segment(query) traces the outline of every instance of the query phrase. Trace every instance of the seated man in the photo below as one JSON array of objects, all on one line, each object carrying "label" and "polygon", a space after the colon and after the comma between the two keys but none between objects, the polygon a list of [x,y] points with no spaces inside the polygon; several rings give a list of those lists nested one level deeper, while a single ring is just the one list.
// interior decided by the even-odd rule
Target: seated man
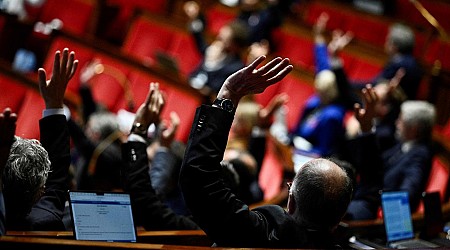
[{"label": "seated man", "polygon": [[70,163],[69,136],[66,119],[63,113],[63,104],[66,87],[77,67],[78,61],[74,59],[74,52],[69,53],[68,49],[64,49],[61,59],[59,50],[55,54],[55,58],[51,80],[46,80],[46,73],[44,69],[39,69],[39,86],[46,108],[43,112],[43,117],[40,121],[40,133],[42,146],[37,140],[29,140],[16,137],[11,149],[3,174],[3,192],[6,209],[6,230],[66,230],[62,221],[63,212],[69,186],[69,175],[68,171]]},{"label": "seated man", "polygon": [[319,159],[311,161],[304,165],[294,179],[290,192],[287,212],[279,206],[265,206],[252,210],[244,203],[237,198],[224,183],[221,163],[229,132],[233,119],[235,107],[243,96],[262,92],[269,86],[279,81],[289,73],[292,69],[288,59],[277,58],[257,69],[258,65],[266,58],[261,56],[248,66],[231,75],[224,83],[213,106],[202,105],[197,111],[190,136],[180,176],[180,182],[185,200],[195,219],[198,224],[217,245],[231,247],[242,247],[327,248],[335,247],[331,235],[344,214],[351,197],[352,190],[350,177],[339,166],[325,159]]},{"label": "seated man", "polygon": [[432,129],[435,117],[435,111],[432,105],[423,101],[407,101],[402,104],[400,114],[396,124],[396,131],[399,141],[392,148],[381,153],[375,139],[375,134],[373,130],[373,118],[376,114],[376,107],[378,99],[373,88],[363,89],[366,106],[362,113],[357,106],[356,117],[361,124],[362,135],[357,140],[353,148],[352,153],[360,158],[355,166],[361,170],[360,179],[355,191],[355,197],[349,206],[347,214],[348,218],[358,220],[375,218],[377,210],[380,205],[379,194],[379,189],[390,190],[403,190],[408,191],[412,212],[418,207],[421,195],[426,185],[431,167],[432,152],[430,143]]}]

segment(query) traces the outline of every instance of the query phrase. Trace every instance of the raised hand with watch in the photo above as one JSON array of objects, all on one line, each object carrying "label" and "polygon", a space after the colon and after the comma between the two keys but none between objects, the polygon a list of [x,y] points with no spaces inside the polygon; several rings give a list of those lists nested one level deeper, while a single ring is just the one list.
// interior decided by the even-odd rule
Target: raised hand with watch
[{"label": "raised hand with watch", "polygon": [[236,72],[227,78],[221,88],[217,96],[217,99],[213,102],[213,106],[229,112],[234,112],[234,111],[242,97],[251,94],[256,94],[261,93],[269,86],[279,81],[287,75],[293,68],[287,57],[283,59],[279,57],[273,59],[265,65],[259,68],[257,68],[266,58],[266,56],[261,56],[246,67]]},{"label": "raised hand with watch", "polygon": [[141,136],[147,139],[147,132],[150,125],[153,124],[158,125],[160,121],[161,117],[160,118],[165,102],[164,98],[159,88],[159,84],[151,82],[149,92],[144,103],[140,106],[136,114],[130,134],[136,134]]}]

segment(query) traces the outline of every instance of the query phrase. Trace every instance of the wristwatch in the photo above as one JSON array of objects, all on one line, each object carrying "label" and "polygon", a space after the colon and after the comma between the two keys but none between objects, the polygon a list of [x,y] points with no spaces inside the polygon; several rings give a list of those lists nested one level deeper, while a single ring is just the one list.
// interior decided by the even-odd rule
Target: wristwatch
[{"label": "wristwatch", "polygon": [[226,111],[231,113],[232,112],[234,111],[234,106],[233,102],[229,99],[224,99],[218,98],[214,100],[213,105]]},{"label": "wristwatch", "polygon": [[134,123],[132,127],[130,133],[132,133],[140,135],[146,138],[148,134],[147,133],[148,129],[144,124],[140,123]]}]

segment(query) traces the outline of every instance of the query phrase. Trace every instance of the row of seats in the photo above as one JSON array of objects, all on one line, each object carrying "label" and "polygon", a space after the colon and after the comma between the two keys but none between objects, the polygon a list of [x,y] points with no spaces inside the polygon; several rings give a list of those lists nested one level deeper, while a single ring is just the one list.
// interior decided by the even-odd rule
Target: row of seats
[{"label": "row of seats", "polygon": [[[384,47],[385,39],[390,26],[396,21],[406,21],[411,20],[412,25],[423,19],[420,23],[427,22],[408,0],[404,1],[399,0],[397,8],[400,12],[398,20],[388,19],[378,16],[374,16],[346,7],[346,5],[331,3],[328,1],[313,1],[305,7],[303,20],[307,25],[312,26],[322,12],[328,13],[330,19],[326,28],[330,31],[336,29],[353,32],[356,39],[380,49]],[[415,29],[416,43],[414,55],[419,58],[428,65],[432,65],[437,60],[441,61],[443,69],[450,70],[450,41],[447,41],[442,38],[434,36],[431,31]],[[447,20],[450,13],[450,4],[428,1],[423,4],[428,8],[429,6],[431,14],[442,13],[438,16],[436,16],[443,26],[447,27],[448,32],[450,32],[450,24]]]}]

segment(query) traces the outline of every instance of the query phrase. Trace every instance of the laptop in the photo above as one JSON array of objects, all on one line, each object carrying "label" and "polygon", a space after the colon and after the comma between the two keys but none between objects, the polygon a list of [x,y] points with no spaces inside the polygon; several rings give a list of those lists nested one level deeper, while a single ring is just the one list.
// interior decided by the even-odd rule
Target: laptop
[{"label": "laptop", "polygon": [[414,234],[411,214],[408,193],[405,191],[394,191],[390,192],[383,192],[381,195],[383,214],[387,242],[389,247],[396,248],[434,248],[439,246],[430,242],[418,239],[414,239]]},{"label": "laptop", "polygon": [[109,242],[136,242],[136,232],[133,220],[130,197],[130,195],[125,193],[105,193],[91,192],[69,191],[69,197],[70,209],[73,225],[74,235],[77,240],[106,241]]}]

